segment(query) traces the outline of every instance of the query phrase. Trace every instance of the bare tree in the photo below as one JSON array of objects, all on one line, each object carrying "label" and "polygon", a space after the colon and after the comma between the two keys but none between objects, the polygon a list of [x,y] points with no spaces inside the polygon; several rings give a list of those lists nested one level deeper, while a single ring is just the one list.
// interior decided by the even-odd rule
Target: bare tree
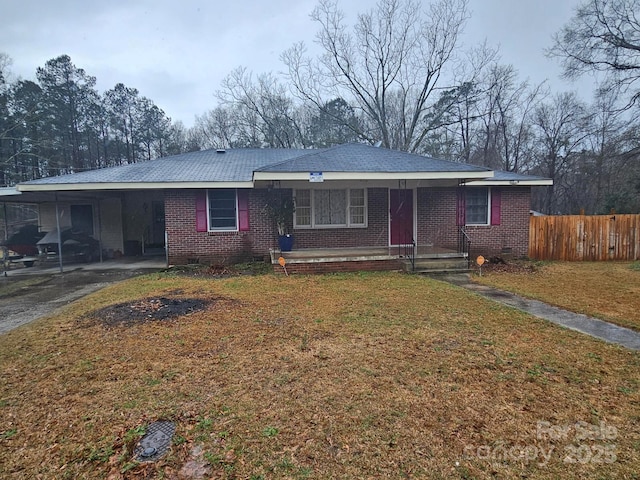
[{"label": "bare tree", "polygon": [[385,147],[408,151],[418,151],[430,132],[442,124],[447,105],[437,104],[443,109],[435,112],[436,96],[446,65],[450,62],[467,17],[467,0],[438,0],[423,9],[420,3],[409,0],[380,0],[372,11],[359,15],[352,34],[347,29],[343,14],[334,0],[321,0],[311,17],[321,26],[316,39],[323,52],[317,59],[307,58],[304,44],[296,44],[281,56],[287,66],[289,78],[299,96],[321,108],[327,98],[343,98],[360,109],[369,121],[370,128],[359,131],[358,136],[371,142],[381,140]]},{"label": "bare tree", "polygon": [[260,146],[254,144],[257,139],[255,133],[256,127],[260,132],[260,141],[270,147],[287,148],[300,147],[304,142],[303,129],[299,121],[297,109],[285,86],[280,83],[276,77],[271,74],[261,74],[254,80],[252,74],[241,66],[235,70],[222,81],[222,89],[215,93],[223,106],[232,109],[237,123],[249,144],[244,146]]},{"label": "bare tree", "polygon": [[640,97],[638,82],[640,78],[640,12],[640,0],[588,0],[577,8],[574,16],[554,38],[554,44],[548,53],[561,59],[565,77],[572,79],[588,72],[604,72],[607,83],[628,91],[630,95],[629,106],[636,102]]},{"label": "bare tree", "polygon": [[538,204],[537,208],[547,213],[565,213],[567,209],[565,203],[567,193],[570,189],[570,184],[565,180],[575,167],[578,154],[582,149],[584,140],[587,134],[585,106],[579,101],[574,93],[563,93],[554,95],[551,100],[540,104],[535,110],[533,117],[533,126],[537,134],[538,153],[537,158],[536,172],[554,181],[553,185],[547,187],[543,197]]},{"label": "bare tree", "polygon": [[488,69],[481,89],[486,93],[478,104],[478,115],[482,122],[482,129],[478,134],[480,138],[477,153],[481,157],[473,162],[508,171],[522,171],[525,167],[526,157],[531,145],[531,116],[534,109],[545,94],[544,83],[530,88],[528,81],[519,81],[517,72],[513,66],[493,64]]},{"label": "bare tree", "polygon": [[195,124],[193,128],[200,140],[200,146],[203,148],[232,148],[240,146],[244,146],[241,142],[241,134],[237,116],[233,113],[232,108],[226,108],[218,106],[212,110],[208,111],[201,115],[196,115]]}]

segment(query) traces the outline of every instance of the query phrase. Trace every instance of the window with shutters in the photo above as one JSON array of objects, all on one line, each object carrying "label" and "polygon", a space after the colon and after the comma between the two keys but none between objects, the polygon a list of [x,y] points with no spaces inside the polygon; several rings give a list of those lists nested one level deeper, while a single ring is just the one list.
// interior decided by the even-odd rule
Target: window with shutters
[{"label": "window with shutters", "polygon": [[238,217],[237,213],[238,209],[237,197],[235,189],[216,189],[208,191],[208,209],[209,231],[238,231]]},{"label": "window with shutters", "polygon": [[485,187],[467,187],[465,190],[465,223],[468,225],[488,225],[489,223],[490,203],[489,188]]}]

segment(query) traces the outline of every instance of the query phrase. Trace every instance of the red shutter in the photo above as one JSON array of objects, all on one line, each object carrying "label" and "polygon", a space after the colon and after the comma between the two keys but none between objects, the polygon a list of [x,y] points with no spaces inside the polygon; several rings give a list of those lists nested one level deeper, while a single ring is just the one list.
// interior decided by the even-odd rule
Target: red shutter
[{"label": "red shutter", "polygon": [[456,226],[464,226],[466,222],[466,201],[465,194],[466,192],[464,187],[459,187],[457,190],[457,195],[456,218]]},{"label": "red shutter", "polygon": [[501,215],[501,193],[500,189],[496,188],[491,188],[491,225],[500,225]]},{"label": "red shutter", "polygon": [[207,191],[197,191],[196,194],[196,232],[205,232],[208,230],[207,219],[206,197]]},{"label": "red shutter", "polygon": [[249,194],[248,190],[237,190],[238,208],[239,231],[249,231]]}]

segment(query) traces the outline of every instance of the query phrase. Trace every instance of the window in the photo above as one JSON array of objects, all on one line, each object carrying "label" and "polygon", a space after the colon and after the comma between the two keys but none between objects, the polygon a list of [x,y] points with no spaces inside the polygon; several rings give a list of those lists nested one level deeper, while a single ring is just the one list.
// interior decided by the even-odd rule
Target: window
[{"label": "window", "polygon": [[485,187],[466,187],[465,206],[465,223],[468,225],[489,225],[489,189]]},{"label": "window", "polygon": [[298,190],[295,194],[295,201],[296,211],[295,209],[296,224],[302,226],[311,226],[311,197],[310,190]]},{"label": "window", "polygon": [[250,231],[249,189],[216,189],[214,190],[200,190],[195,193],[195,226],[197,232],[207,232]]},{"label": "window", "polygon": [[366,206],[365,201],[365,193],[364,189],[352,189],[350,197],[350,209],[349,213],[350,217],[350,223],[354,225],[364,225],[366,216],[365,215]]},{"label": "window", "polygon": [[314,220],[316,226],[346,225],[346,190],[313,190],[314,208]]},{"label": "window", "polygon": [[92,205],[70,205],[70,212],[71,224],[73,231],[86,233],[88,235],[92,236],[94,233],[93,210]]},{"label": "window", "polygon": [[302,189],[295,192],[296,209],[295,216],[295,228],[361,227],[366,226],[366,189]]},{"label": "window", "polygon": [[209,230],[214,231],[233,231],[237,230],[237,210],[236,189],[216,189],[208,191]]}]

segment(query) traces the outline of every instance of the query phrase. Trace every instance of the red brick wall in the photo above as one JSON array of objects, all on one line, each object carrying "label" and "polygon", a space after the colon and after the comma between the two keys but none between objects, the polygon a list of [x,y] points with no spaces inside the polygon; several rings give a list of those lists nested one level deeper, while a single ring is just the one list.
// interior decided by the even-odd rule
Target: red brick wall
[{"label": "red brick wall", "polygon": [[[277,248],[277,232],[270,218],[265,215],[263,208],[266,203],[266,190],[255,189],[249,191],[250,232],[196,232],[195,209],[196,190],[166,190],[165,197],[166,225],[169,241],[168,250],[170,263],[183,264],[194,262],[217,264],[237,262],[266,256],[270,248]],[[527,255],[530,200],[530,188],[502,188],[501,226],[468,226],[467,231],[472,240],[471,256],[500,254],[505,248],[510,248],[515,257]],[[298,229],[294,231],[295,239],[294,249],[303,248],[373,246],[388,246],[388,190],[384,188],[369,188],[368,193],[368,228],[317,229],[313,230]],[[453,249],[457,249],[456,204],[456,188],[419,188],[417,192],[417,241],[419,245],[432,245]],[[334,268],[365,269],[361,262],[351,262],[345,267],[327,267]]]},{"label": "red brick wall", "polygon": [[529,187],[501,188],[501,218],[500,225],[490,226],[467,226],[466,230],[471,239],[471,259],[479,255],[496,255],[508,251],[516,257],[525,257],[528,253],[529,229],[529,220],[531,204],[531,191]]},{"label": "red brick wall", "polygon": [[[393,259],[389,260],[367,261],[330,262],[318,263],[299,263],[286,265],[287,273],[292,274],[308,274],[331,273],[344,272],[367,271],[385,271],[402,270],[402,265],[398,260]],[[284,274],[283,268],[279,265],[273,265],[274,273],[279,273]]]},{"label": "red brick wall", "polygon": [[457,250],[457,234],[458,230],[456,226],[456,188],[417,188],[417,245],[430,245]]},{"label": "red brick wall", "polygon": [[186,190],[166,190],[165,197],[166,227],[168,235],[168,248],[169,262],[173,264],[201,263],[214,264],[226,264],[249,260],[256,257],[262,258],[268,254],[269,248],[277,246],[275,229],[271,221],[263,212],[266,190],[249,190],[250,231],[242,232],[196,232],[195,205],[196,190]]},{"label": "red brick wall", "polygon": [[[471,239],[471,253],[472,258],[478,255],[497,255],[509,250],[513,255],[518,257],[527,255],[528,251],[530,196],[530,187],[501,187],[501,220],[500,225],[488,226],[465,226],[467,233]],[[432,245],[447,248],[456,249],[458,240],[458,228],[456,224],[456,188],[419,188],[417,193],[418,215],[418,245]]]}]

